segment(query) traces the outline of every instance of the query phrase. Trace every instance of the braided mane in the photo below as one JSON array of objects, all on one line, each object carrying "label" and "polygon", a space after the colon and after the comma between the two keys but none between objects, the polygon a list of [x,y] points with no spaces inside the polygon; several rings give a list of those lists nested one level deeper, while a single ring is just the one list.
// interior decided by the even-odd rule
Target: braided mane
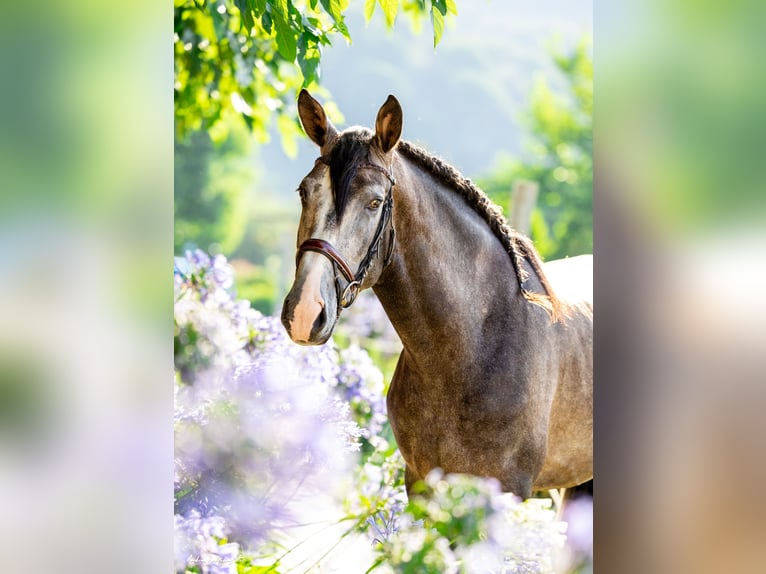
[{"label": "braided mane", "polygon": [[[490,200],[488,196],[468,179],[463,177],[456,169],[412,143],[400,140],[396,148],[402,155],[432,175],[441,183],[459,193],[474,210],[478,214],[483,218],[510,256],[522,294],[530,302],[538,305],[547,311],[554,322],[559,320],[567,314],[563,303],[557,298],[542,269],[542,261],[530,239],[514,230],[507,223],[500,208]],[[528,277],[528,273],[523,267],[523,259],[529,263],[544,289],[546,293],[535,293],[524,288],[524,283]]]}]

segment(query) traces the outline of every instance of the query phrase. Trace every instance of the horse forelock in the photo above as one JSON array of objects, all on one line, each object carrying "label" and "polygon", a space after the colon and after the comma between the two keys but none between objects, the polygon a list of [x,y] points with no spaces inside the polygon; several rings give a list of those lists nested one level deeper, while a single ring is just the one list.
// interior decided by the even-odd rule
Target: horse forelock
[{"label": "horse forelock", "polygon": [[[429,173],[445,186],[458,192],[475,212],[483,218],[510,256],[517,280],[523,296],[529,301],[545,309],[554,322],[565,318],[569,313],[567,306],[556,296],[542,268],[542,260],[529,239],[511,228],[504,217],[501,208],[492,202],[486,194],[468,179],[464,177],[453,167],[414,144],[401,140],[395,149],[402,155]],[[544,293],[533,292],[525,288],[524,284],[529,276],[522,264],[526,259],[544,289]]]},{"label": "horse forelock", "polygon": [[361,163],[368,161],[370,145],[374,134],[366,128],[352,128],[343,132],[336,140],[333,146],[325,155],[324,161],[329,165],[332,192],[335,204],[335,212],[339,222],[348,202],[350,194],[351,182],[355,171],[353,167]]}]

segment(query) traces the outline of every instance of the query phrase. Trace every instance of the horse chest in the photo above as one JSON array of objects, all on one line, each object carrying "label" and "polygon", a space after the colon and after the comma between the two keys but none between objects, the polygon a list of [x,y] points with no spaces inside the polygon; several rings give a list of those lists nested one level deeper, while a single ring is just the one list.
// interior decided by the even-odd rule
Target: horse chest
[{"label": "horse chest", "polygon": [[[421,477],[434,468],[439,467],[449,472],[466,472],[485,475],[500,475],[509,445],[513,443],[512,437],[516,430],[513,423],[514,415],[519,409],[519,400],[502,392],[464,393],[447,391],[433,380],[424,379],[402,359],[393,378],[387,399],[390,422],[400,450],[408,465]],[[489,380],[483,389],[507,387],[508,380]]]}]

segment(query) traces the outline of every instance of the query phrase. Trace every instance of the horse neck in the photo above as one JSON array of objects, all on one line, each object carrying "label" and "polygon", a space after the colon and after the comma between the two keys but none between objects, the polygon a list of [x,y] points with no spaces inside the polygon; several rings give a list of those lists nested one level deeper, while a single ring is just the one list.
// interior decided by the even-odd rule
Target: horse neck
[{"label": "horse neck", "polygon": [[400,155],[396,155],[395,165],[397,182],[394,199],[394,219],[398,243],[393,258],[374,289],[410,356],[434,357],[434,345],[440,349],[439,356],[448,360],[475,353],[478,346],[487,344],[487,322],[494,317],[509,317],[524,312],[524,306],[509,255],[487,224],[457,191],[447,187],[430,174]]}]

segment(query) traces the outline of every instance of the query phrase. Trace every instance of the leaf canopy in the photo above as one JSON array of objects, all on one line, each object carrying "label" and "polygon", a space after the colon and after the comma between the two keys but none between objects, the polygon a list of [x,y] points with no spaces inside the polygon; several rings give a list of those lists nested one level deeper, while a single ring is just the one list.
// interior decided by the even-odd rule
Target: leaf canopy
[{"label": "leaf canopy", "polygon": [[[197,0],[174,0],[174,95],[176,136],[182,139],[192,132],[201,130],[210,131],[216,140],[226,137],[231,121],[242,121],[260,142],[268,139],[268,125],[274,115],[293,114],[293,104],[298,90],[318,84],[321,76],[322,46],[329,46],[338,35],[350,43],[351,37],[345,20],[350,0],[220,0],[201,2]],[[367,22],[373,17],[377,2],[387,26],[392,28],[401,9],[412,18],[432,14],[435,47],[442,38],[446,13],[457,14],[455,0],[382,0],[364,0],[364,15]]]}]

